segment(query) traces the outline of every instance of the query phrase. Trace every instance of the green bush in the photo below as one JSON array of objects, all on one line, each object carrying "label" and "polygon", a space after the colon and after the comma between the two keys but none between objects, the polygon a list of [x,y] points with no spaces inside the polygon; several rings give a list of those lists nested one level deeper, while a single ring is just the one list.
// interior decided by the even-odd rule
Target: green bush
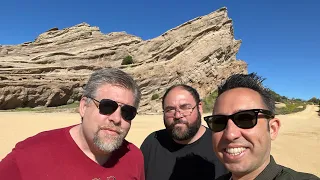
[{"label": "green bush", "polygon": [[[286,103],[286,107],[281,108],[277,108],[276,110],[276,114],[288,114],[298,112],[305,110],[306,107],[306,103],[301,102],[297,101],[296,102],[292,102]],[[302,108],[299,107],[302,106]]]},{"label": "green bush", "polygon": [[132,57],[133,56],[125,56],[127,57],[123,58],[121,65],[125,65],[132,64],[134,63]]},{"label": "green bush", "polygon": [[151,98],[151,100],[154,100],[159,98],[159,95],[157,94],[153,94]]},{"label": "green bush", "polygon": [[311,102],[315,104],[320,104],[320,99],[318,99],[315,97],[312,98],[307,101],[310,102]]},{"label": "green bush", "polygon": [[286,96],[282,96],[272,90],[270,90],[270,92],[276,102],[281,102],[285,103],[286,102],[289,100]]},{"label": "green bush", "polygon": [[218,95],[218,91],[217,90],[211,93],[203,99],[203,109],[204,113],[208,113],[212,112],[214,103]]}]

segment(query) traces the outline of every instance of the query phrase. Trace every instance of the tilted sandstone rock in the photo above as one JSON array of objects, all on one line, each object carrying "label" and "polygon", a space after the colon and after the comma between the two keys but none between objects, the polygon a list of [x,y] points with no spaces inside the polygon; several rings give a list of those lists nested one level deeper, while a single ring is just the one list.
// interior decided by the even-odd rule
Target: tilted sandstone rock
[{"label": "tilted sandstone rock", "polygon": [[[10,109],[18,107],[57,106],[72,102],[80,99],[82,88],[91,73],[95,70],[106,67],[117,67],[134,76],[142,90],[142,100],[140,106],[139,113],[161,113],[161,99],[151,100],[152,94],[157,94],[161,97],[166,89],[172,85],[179,83],[185,83],[198,89],[202,98],[216,89],[218,84],[232,74],[237,73],[247,73],[247,64],[243,61],[235,59],[242,41],[234,39],[232,21],[227,15],[227,8],[222,8],[212,13],[191,20],[166,32],[160,36],[150,40],[144,41],[138,37],[121,32],[115,32],[107,34],[102,34],[98,27],[92,27],[85,23],[61,30],[53,28],[40,35],[33,41],[14,46],[0,46],[0,109]],[[133,57],[134,64],[126,65],[121,65],[122,59],[129,55]]]}]

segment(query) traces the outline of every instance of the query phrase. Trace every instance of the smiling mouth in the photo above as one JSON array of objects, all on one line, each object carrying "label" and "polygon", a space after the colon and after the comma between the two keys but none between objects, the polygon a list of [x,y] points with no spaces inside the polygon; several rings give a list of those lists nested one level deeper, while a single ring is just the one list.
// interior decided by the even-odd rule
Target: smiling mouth
[{"label": "smiling mouth", "polygon": [[238,155],[242,153],[247,149],[243,147],[239,147],[237,148],[228,148],[224,149],[225,152],[232,156],[234,156]]}]

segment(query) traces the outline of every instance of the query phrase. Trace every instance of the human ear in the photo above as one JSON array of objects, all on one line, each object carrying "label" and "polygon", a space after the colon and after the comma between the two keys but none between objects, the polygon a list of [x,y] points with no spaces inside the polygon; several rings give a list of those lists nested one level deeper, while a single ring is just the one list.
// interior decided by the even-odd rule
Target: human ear
[{"label": "human ear", "polygon": [[269,121],[270,132],[271,140],[275,140],[279,132],[280,126],[281,128],[281,123],[279,119],[278,118],[274,118]]},{"label": "human ear", "polygon": [[203,112],[203,108],[202,104],[204,104],[200,101],[198,104],[198,108],[200,113],[202,114]]},{"label": "human ear", "polygon": [[82,97],[80,101],[79,109],[79,113],[82,119],[85,113],[85,111],[87,107],[87,101],[86,103],[87,98],[86,97]]}]

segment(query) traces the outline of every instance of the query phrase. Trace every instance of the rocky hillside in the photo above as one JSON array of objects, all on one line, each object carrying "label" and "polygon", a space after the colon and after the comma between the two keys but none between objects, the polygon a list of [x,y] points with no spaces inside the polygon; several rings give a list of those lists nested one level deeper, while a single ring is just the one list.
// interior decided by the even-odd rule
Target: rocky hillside
[{"label": "rocky hillside", "polygon": [[[92,27],[88,24],[84,23],[64,29],[53,28],[39,35],[34,41],[12,46],[0,46],[0,109],[12,109],[18,107],[57,106],[73,102],[80,99],[82,88],[92,71],[105,67],[117,67],[133,75],[140,86],[143,94],[139,113],[161,113],[161,99],[151,100],[152,95],[157,94],[161,97],[166,89],[170,86],[179,83],[186,83],[198,89],[202,97],[215,90],[218,84],[232,74],[237,73],[247,73],[247,64],[235,58],[242,41],[234,39],[232,21],[228,16],[226,8],[222,8],[205,16],[198,17],[168,31],[158,37],[145,41],[138,37],[122,32],[114,32],[107,34],[101,33],[98,27]],[[125,56],[132,56],[134,63],[129,65],[120,65]]]}]

